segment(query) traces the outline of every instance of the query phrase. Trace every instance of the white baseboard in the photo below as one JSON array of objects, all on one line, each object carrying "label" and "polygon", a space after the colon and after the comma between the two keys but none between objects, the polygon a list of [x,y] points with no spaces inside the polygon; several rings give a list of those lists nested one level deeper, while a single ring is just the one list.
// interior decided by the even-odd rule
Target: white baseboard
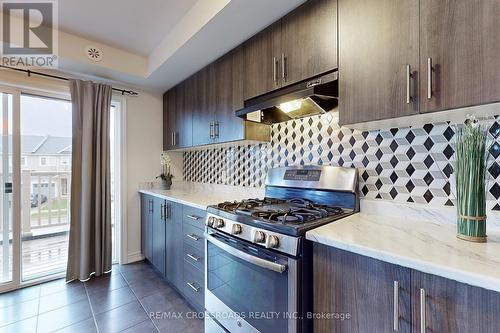
[{"label": "white baseboard", "polygon": [[125,263],[130,263],[138,261],[144,260],[144,257],[145,258],[141,252],[133,252],[135,253],[128,254],[127,258],[127,262]]}]

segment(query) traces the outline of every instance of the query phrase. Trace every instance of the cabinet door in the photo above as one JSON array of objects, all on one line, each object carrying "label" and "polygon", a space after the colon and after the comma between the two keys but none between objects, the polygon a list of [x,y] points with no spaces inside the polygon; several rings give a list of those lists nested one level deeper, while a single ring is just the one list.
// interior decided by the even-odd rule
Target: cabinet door
[{"label": "cabinet door", "polygon": [[153,233],[152,238],[153,242],[152,249],[152,255],[153,259],[152,262],[156,269],[164,276],[165,274],[165,264],[166,260],[165,255],[165,245],[166,247],[165,238],[165,222],[163,218],[165,210],[164,211],[165,199],[155,198],[154,199],[153,218],[152,222],[153,226]]},{"label": "cabinet door", "polygon": [[167,264],[166,275],[168,280],[179,290],[183,290],[183,246],[182,223],[182,205],[172,202],[167,202],[166,236],[166,258]]},{"label": "cabinet door", "polygon": [[424,307],[425,311],[425,332],[461,333],[476,332],[500,332],[500,293],[489,291],[481,288],[475,287],[440,277],[416,271],[411,271],[413,296],[412,294],[412,309],[414,321],[413,333],[421,333],[421,317],[422,319],[420,288],[425,291],[424,297],[425,301]]},{"label": "cabinet door", "polygon": [[166,150],[175,149],[173,135],[175,131],[175,121],[176,103],[176,99],[175,88],[172,88],[163,95],[163,149]]},{"label": "cabinet door", "polygon": [[150,196],[141,193],[141,251],[145,258],[151,261],[152,259],[152,226],[153,204],[153,198]]},{"label": "cabinet door", "polygon": [[280,73],[283,81],[282,85],[298,82],[337,68],[337,0],[310,0],[283,18],[282,23],[282,30],[283,52],[285,59],[284,65],[285,71]]},{"label": "cabinet door", "polygon": [[[397,321],[399,332],[410,332],[410,270],[405,268],[319,244],[314,244],[313,268],[314,304],[314,313],[333,313],[350,314],[350,319],[346,320],[334,319],[319,319],[314,321],[314,332],[344,332],[348,333],[365,332],[391,332],[394,328],[394,308],[397,307],[399,320]],[[399,282],[397,305],[394,301],[394,281]]]},{"label": "cabinet door", "polygon": [[[382,0],[376,1],[354,0],[339,0],[339,121],[341,125],[350,124],[409,115],[418,113],[418,101],[417,94],[418,88],[416,84],[419,52],[418,46],[419,2],[412,0]],[[407,104],[407,86],[408,82],[410,99]],[[407,74],[407,65],[410,65],[410,78]]]},{"label": "cabinet door", "polygon": [[216,131],[217,135],[216,142],[225,142],[243,139],[244,135],[243,128],[243,120],[235,116],[235,112],[238,106],[242,106],[243,102],[242,93],[243,73],[243,62],[241,48],[238,48],[214,62],[215,84],[216,93],[215,118],[217,126]]},{"label": "cabinet door", "polygon": [[244,95],[245,100],[255,97],[273,90],[280,87],[280,82],[279,78],[280,74],[278,61],[281,53],[281,21],[278,21],[256,35],[244,43]]},{"label": "cabinet door", "polygon": [[210,79],[213,74],[213,70],[210,65],[197,72],[193,77],[192,87],[193,89],[189,96],[192,100],[193,122],[193,146],[202,145],[211,143],[214,141],[210,136],[210,124],[214,119],[214,109],[215,104],[214,100],[215,92],[215,86]]},{"label": "cabinet door", "polygon": [[191,96],[192,92],[192,79],[188,78],[177,86],[175,89],[176,99],[176,106],[174,114],[175,116],[174,143],[176,148],[183,148],[192,146],[192,137],[193,133],[192,122],[192,103],[193,101]]},{"label": "cabinet door", "polygon": [[[420,0],[421,15],[420,34],[421,102],[421,112],[429,112],[491,102],[500,101],[500,2],[496,0]],[[431,58],[432,69],[429,73],[428,62]],[[430,88],[432,96],[427,96]],[[430,72],[431,80],[427,79]]]}]

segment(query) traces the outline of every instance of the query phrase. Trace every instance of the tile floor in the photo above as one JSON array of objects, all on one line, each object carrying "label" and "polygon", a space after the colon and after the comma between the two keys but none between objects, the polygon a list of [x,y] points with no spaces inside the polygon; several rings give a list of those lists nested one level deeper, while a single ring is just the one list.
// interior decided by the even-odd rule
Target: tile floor
[{"label": "tile floor", "polygon": [[[32,333],[37,332],[69,332],[74,333],[83,332],[87,333],[96,332],[102,333],[115,332],[183,332],[190,333],[203,332],[203,321],[199,319],[192,319],[196,312],[145,262],[113,267],[113,273],[105,277],[94,278],[85,283],[75,282],[67,284],[61,279],[7,293],[0,294],[0,332]],[[174,314],[169,317],[166,313]]]}]

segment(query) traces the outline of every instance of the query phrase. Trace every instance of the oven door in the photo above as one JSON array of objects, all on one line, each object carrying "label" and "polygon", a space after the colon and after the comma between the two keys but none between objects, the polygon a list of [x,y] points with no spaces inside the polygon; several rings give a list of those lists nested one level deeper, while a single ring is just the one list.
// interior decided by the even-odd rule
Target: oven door
[{"label": "oven door", "polygon": [[209,229],[206,237],[205,304],[207,312],[226,329],[230,332],[271,332],[275,333],[286,332],[297,332],[296,314],[298,313],[297,303],[297,260],[265,249],[254,246],[245,241]]}]

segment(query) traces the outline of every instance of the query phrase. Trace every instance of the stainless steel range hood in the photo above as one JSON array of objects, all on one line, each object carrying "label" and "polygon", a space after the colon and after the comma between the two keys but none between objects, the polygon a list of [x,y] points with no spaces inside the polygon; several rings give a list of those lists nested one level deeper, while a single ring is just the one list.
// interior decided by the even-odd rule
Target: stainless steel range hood
[{"label": "stainless steel range hood", "polygon": [[246,120],[268,124],[276,123],[298,118],[320,114],[330,111],[338,105],[338,73],[335,69],[334,71],[312,79],[294,84],[254,98],[246,101],[243,109],[236,111],[236,116],[240,117]]}]

